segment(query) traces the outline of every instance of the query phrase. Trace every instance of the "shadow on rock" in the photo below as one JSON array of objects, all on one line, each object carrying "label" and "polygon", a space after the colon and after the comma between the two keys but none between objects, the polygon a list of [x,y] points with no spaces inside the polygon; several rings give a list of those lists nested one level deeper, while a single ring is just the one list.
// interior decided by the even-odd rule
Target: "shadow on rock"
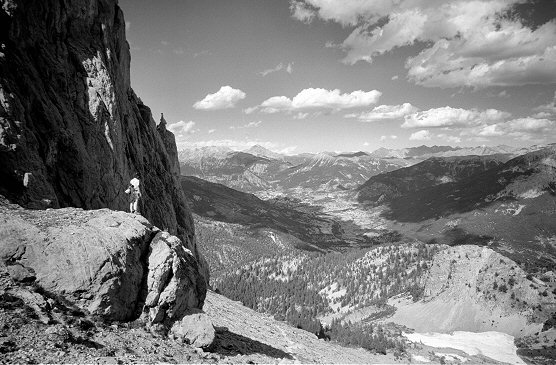
[{"label": "shadow on rock", "polygon": [[249,355],[254,354],[262,354],[270,357],[284,359],[282,358],[293,359],[291,355],[281,350],[255,340],[243,336],[229,331],[227,327],[215,327],[216,335],[216,339],[210,352],[217,353],[224,356]]}]

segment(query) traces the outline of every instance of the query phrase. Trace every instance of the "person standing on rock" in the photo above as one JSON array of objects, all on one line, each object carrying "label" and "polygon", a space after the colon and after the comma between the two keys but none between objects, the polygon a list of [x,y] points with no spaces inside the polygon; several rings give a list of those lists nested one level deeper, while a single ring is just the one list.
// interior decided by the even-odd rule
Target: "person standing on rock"
[{"label": "person standing on rock", "polygon": [[141,197],[140,186],[139,188],[140,183],[139,179],[137,177],[133,177],[135,178],[131,179],[128,187],[125,191],[125,193],[130,195],[130,213],[139,214],[141,214],[139,210],[139,201]]}]

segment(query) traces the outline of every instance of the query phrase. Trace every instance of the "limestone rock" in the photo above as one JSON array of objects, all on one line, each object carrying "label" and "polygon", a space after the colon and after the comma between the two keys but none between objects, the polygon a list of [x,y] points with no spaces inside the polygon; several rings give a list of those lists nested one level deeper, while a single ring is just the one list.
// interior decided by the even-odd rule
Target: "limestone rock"
[{"label": "limestone rock", "polygon": [[166,127],[167,123],[162,114],[161,116],[160,123],[157,125],[157,130],[162,140],[169,157],[170,169],[172,173],[176,176],[180,176],[180,166],[178,156],[177,146],[175,141],[175,137],[172,132],[168,131]]},{"label": "limestone rock", "polygon": [[[188,310],[202,308],[206,291],[206,284],[200,272],[196,258],[182,243],[180,239],[151,225],[144,217],[106,209],[85,211],[78,208],[39,210],[29,210],[7,203],[0,195],[0,264],[14,281],[33,280],[46,291],[61,295],[79,307],[93,314],[101,315],[109,319],[125,321],[137,318],[144,311],[154,314],[146,319],[151,323],[163,322],[167,324],[181,319]],[[35,303],[39,313],[44,303],[29,297],[22,297],[26,302]]]},{"label": "limestone rock", "polygon": [[179,321],[174,323],[171,329],[171,333],[184,342],[195,347],[206,349],[212,345],[215,339],[215,330],[207,314],[199,310],[191,310]]},{"label": "limestone rock", "polygon": [[203,277],[199,272],[197,261],[189,250],[185,249],[178,238],[170,235],[166,232],[158,232],[150,244],[150,254],[148,260],[148,267],[147,286],[148,294],[145,300],[144,315],[151,324],[161,323],[169,326],[174,322],[180,320],[190,308],[202,308],[206,292],[206,284]]},{"label": "limestone rock", "polygon": [[165,129],[158,132],[150,110],[135,94],[130,85],[130,51],[125,36],[125,20],[116,0],[41,1],[3,0],[0,10],[0,193],[13,202],[34,209],[73,207],[88,209],[108,208],[115,210],[127,210],[128,202],[124,191],[130,178],[137,173],[142,183],[142,214],[154,225],[180,237],[193,254],[197,256],[192,219],[177,177],[175,142],[172,133]]},{"label": "limestone rock", "polygon": [[36,278],[33,271],[18,264],[13,265],[7,266],[6,270],[11,278],[17,282],[31,282],[35,280]]}]

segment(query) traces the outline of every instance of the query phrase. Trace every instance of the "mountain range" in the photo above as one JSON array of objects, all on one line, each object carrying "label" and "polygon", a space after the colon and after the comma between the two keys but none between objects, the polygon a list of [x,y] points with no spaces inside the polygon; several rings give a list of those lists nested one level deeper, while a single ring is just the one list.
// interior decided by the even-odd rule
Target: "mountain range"
[{"label": "mountain range", "polygon": [[480,156],[500,154],[507,154],[515,156],[527,153],[545,147],[536,145],[522,148],[509,146],[505,145],[491,146],[461,147],[445,146],[430,146],[422,145],[422,146],[398,149],[394,149],[380,148],[370,153],[369,155],[376,158],[398,158],[421,159],[426,159],[432,157],[441,157],[464,156],[476,155]]},{"label": "mountain range", "polygon": [[[500,159],[497,155],[489,157],[450,158],[441,160],[434,158],[412,166],[372,178],[358,189],[358,199],[370,210],[379,209],[381,216],[391,223],[389,227],[409,236],[422,240],[453,244],[475,244],[488,245],[534,271],[542,267],[546,270],[554,269],[556,261],[556,251],[553,246],[556,229],[556,212],[554,208],[554,198],[556,189],[556,148],[551,146],[507,160],[505,156]],[[382,209],[373,207],[382,204]]]},{"label": "mountain range", "polygon": [[182,175],[191,175],[210,181],[220,183],[232,188],[269,197],[268,193],[302,196],[319,192],[323,193],[353,189],[364,183],[373,176],[412,165],[432,157],[485,156],[496,156],[501,160],[541,148],[541,146],[533,146],[529,148],[515,148],[507,146],[481,147],[422,146],[397,150],[381,148],[371,153],[361,151],[338,153],[328,152],[291,155],[278,154],[259,145],[256,145],[244,151],[236,151],[223,147],[208,147],[184,149],[178,153]]},{"label": "mountain range", "polygon": [[268,191],[282,192],[294,190],[305,189],[312,191],[332,191],[352,188],[362,183],[375,174],[387,171],[391,171],[409,164],[402,160],[392,160],[388,161],[374,158],[366,154],[336,155],[329,153],[295,155],[293,156],[279,155],[260,146],[255,146],[243,152],[219,148],[208,148],[185,150],[179,152],[180,167],[182,175],[190,175],[214,182],[220,183],[232,188],[253,193]]}]

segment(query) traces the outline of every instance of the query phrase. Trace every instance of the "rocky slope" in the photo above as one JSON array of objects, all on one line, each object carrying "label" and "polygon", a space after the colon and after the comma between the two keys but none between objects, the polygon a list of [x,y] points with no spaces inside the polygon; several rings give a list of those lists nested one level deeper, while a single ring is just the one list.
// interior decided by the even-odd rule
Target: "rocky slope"
[{"label": "rocky slope", "polygon": [[556,311],[556,294],[554,290],[556,283],[550,280],[542,281],[526,274],[515,262],[487,248],[470,245],[465,245],[445,249],[436,254],[425,281],[423,298],[415,303],[411,300],[395,298],[388,302],[397,308],[395,314],[386,320],[410,327],[419,332],[437,332],[466,331],[476,332],[497,331],[521,337],[548,330],[544,325]]},{"label": "rocky slope", "polygon": [[[306,331],[292,327],[282,322],[277,321],[266,315],[245,308],[239,303],[208,291],[205,310],[211,318],[218,330],[227,332],[226,336],[220,340],[230,355],[235,355],[232,362],[240,362],[253,361],[257,363],[272,363],[279,359],[283,362],[302,363],[406,363],[407,359],[396,359],[392,354],[384,355],[378,355],[359,348],[347,348],[334,343],[320,340],[314,335]],[[257,356],[245,356],[251,354]]]},{"label": "rocky slope", "polygon": [[[202,309],[206,291],[206,283],[199,271],[198,264],[191,251],[185,249],[178,238],[158,229],[141,216],[106,209],[85,211],[78,208],[67,208],[52,210],[27,210],[7,202],[1,197],[0,202],[0,270],[16,283],[31,283],[46,295],[58,296],[85,313],[113,321],[131,321],[139,319],[158,332],[178,331],[179,323],[189,311]],[[53,320],[41,308],[49,306],[39,295],[31,295],[17,285],[3,285],[0,290],[32,304],[47,324]]]},{"label": "rocky slope", "polygon": [[58,0],[31,2],[16,0],[3,0],[0,15],[0,41],[2,45],[0,62],[0,193],[12,201],[26,207],[35,208],[80,207],[86,209],[108,208],[118,210],[126,210],[128,197],[123,193],[130,178],[139,174],[143,196],[142,213],[153,224],[179,236],[191,251],[196,253],[192,221],[176,176],[177,156],[172,135],[161,125],[158,132],[150,111],[135,94],[130,85],[130,57],[129,46],[125,38],[125,21],[116,0],[84,0],[68,3]]}]

